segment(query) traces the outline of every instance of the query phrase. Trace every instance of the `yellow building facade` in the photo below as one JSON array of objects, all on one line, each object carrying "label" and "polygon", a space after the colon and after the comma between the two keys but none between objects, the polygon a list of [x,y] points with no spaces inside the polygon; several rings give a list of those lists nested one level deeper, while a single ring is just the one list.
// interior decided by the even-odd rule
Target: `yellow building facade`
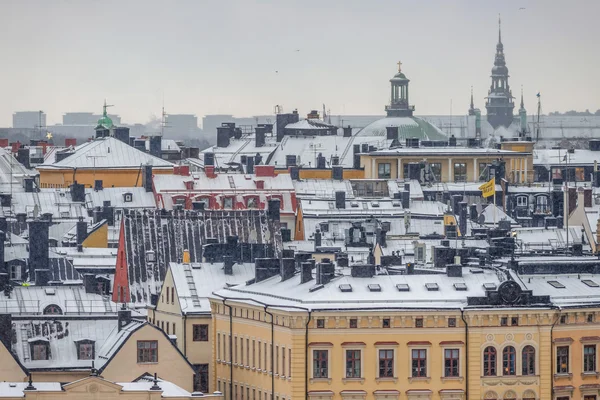
[{"label": "yellow building facade", "polygon": [[364,177],[368,179],[409,179],[408,172],[409,164],[428,162],[437,182],[475,182],[480,181],[480,177],[491,164],[500,159],[505,162],[506,178],[510,183],[533,183],[534,172],[533,167],[533,142],[502,142],[500,150],[477,148],[444,147],[440,148],[426,147],[383,150],[361,154],[361,165],[364,169]]}]

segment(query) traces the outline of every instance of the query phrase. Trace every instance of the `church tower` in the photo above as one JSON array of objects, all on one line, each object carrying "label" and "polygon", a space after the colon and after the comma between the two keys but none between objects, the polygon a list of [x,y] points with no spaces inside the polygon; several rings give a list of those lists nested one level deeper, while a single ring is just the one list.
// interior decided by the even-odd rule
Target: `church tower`
[{"label": "church tower", "polygon": [[494,64],[491,77],[492,81],[488,95],[486,104],[487,114],[487,119],[490,124],[495,129],[500,126],[509,127],[513,121],[513,116],[514,104],[511,90],[508,81],[509,75],[505,60],[501,38],[501,22],[499,17],[499,35]]},{"label": "church tower", "polygon": [[390,81],[391,87],[391,100],[390,105],[386,106],[385,109],[388,117],[412,117],[415,107],[409,105],[409,79],[406,78],[405,74],[401,72],[401,67],[402,63],[398,61],[398,71]]}]

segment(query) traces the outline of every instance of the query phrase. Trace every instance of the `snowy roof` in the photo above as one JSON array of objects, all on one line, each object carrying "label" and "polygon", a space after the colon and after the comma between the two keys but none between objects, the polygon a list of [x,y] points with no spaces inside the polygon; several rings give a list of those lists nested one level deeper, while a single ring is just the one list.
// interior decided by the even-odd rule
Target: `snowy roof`
[{"label": "snowy roof", "polygon": [[[164,152],[169,152],[167,151],[176,152],[180,152],[181,150],[180,146],[179,146],[175,140],[162,138],[161,141],[161,151]],[[150,141],[146,139],[145,146],[146,150],[150,152]]]},{"label": "snowy roof", "polygon": [[[0,382],[0,398],[25,398],[25,388],[30,384],[27,382],[8,382]],[[36,392],[63,392],[62,384],[59,382],[38,382],[34,382],[34,387],[36,388]]]},{"label": "snowy roof", "polygon": [[[169,265],[173,278],[182,311],[184,314],[195,313],[210,313],[210,306],[208,298],[212,292],[227,286],[242,284],[254,277],[255,267],[254,263],[233,264],[233,275],[225,275],[223,268],[223,263],[203,263],[183,264],[171,262]],[[188,279],[191,273],[192,280]]]},{"label": "snowy roof", "polygon": [[431,157],[449,155],[454,156],[483,156],[492,157],[497,156],[501,157],[515,155],[525,155],[531,153],[485,148],[474,148],[452,147],[437,148],[433,147],[421,147],[417,148],[400,148],[385,150],[378,150],[363,154],[379,156],[385,155],[394,156],[429,156]]},{"label": "snowy roof", "polygon": [[[110,201],[112,207],[119,208],[156,208],[156,204],[153,192],[148,192],[142,187],[119,187],[117,188],[105,188],[97,191],[92,188],[85,188],[86,199],[93,207],[102,206],[104,201]],[[124,194],[128,193],[131,194],[131,201],[126,202]],[[164,175],[168,178],[175,178],[171,175]],[[155,176],[160,176],[163,174],[159,174]]]},{"label": "snowy roof", "polygon": [[7,216],[23,213],[27,214],[32,219],[36,213],[40,216],[46,213],[51,213],[53,218],[60,219],[77,219],[81,217],[87,218],[88,216],[84,203],[73,202],[70,193],[68,189],[51,189],[43,188],[36,192],[29,193],[25,192],[13,193],[10,207],[2,207],[3,214]]},{"label": "snowy roof", "polygon": [[12,294],[8,298],[4,293],[0,293],[0,312],[4,313],[36,315],[42,315],[45,308],[50,305],[55,305],[59,307],[64,315],[89,315],[91,314],[102,315],[110,314],[115,315],[118,306],[105,296],[93,293],[87,293],[82,285],[34,286],[30,286],[15,286]]},{"label": "snowy roof", "polygon": [[[502,220],[509,220],[512,226],[518,226],[517,222],[506,214],[499,205],[489,204],[483,210],[480,214],[480,218],[483,215],[485,219],[484,220],[485,225],[493,225],[495,221],[497,223]],[[493,211],[495,207],[495,212]]]},{"label": "snowy roof", "polygon": [[16,159],[11,153],[3,148],[0,148],[0,192],[5,193],[11,193],[22,192],[24,191],[23,182],[23,178],[36,176],[39,173],[34,169],[27,169],[20,163]]},{"label": "snowy roof", "polygon": [[298,130],[327,130],[338,129],[334,125],[328,124],[321,120],[317,119],[304,119],[294,123],[292,123],[285,125],[285,129]]},{"label": "snowy roof", "polygon": [[[525,251],[566,249],[566,229],[552,228],[545,229],[543,226],[538,228],[517,228],[513,229],[517,232],[516,240],[520,250]],[[581,226],[569,226],[569,241],[571,244],[582,243],[582,237]],[[595,223],[592,228],[595,229]]]},{"label": "snowy roof", "polygon": [[[600,275],[596,274],[559,274],[557,275],[520,275],[520,282],[528,289],[533,291],[534,295],[548,295],[553,303],[562,307],[573,306],[579,306],[587,304],[593,304],[597,305],[600,301]],[[549,281],[556,281],[564,287],[556,287],[549,283]],[[584,283],[587,279],[599,286]]]},{"label": "snowy roof", "polygon": [[98,138],[92,141],[76,146],[74,155],[69,156],[62,160],[53,164],[44,164],[37,167],[41,170],[48,169],[74,168],[83,169],[132,168],[138,169],[143,165],[151,165],[155,168],[162,168],[169,169],[173,167],[172,163],[143,152],[119,140],[112,137]]},{"label": "snowy roof", "polygon": [[156,192],[174,191],[187,192],[185,182],[193,182],[193,191],[212,192],[218,191],[229,192],[253,192],[257,191],[257,181],[262,181],[264,185],[264,189],[258,190],[273,191],[294,191],[294,186],[289,174],[278,174],[274,176],[258,176],[254,174],[228,173],[216,173],[214,177],[209,179],[204,172],[194,172],[190,176],[172,175],[155,175],[153,179]]},{"label": "snowy roof", "polygon": [[[336,202],[332,199],[316,199],[306,198],[300,200],[304,217],[319,216],[323,217],[330,216],[352,216],[361,215],[367,217],[372,216],[376,217],[381,216],[404,216],[404,211],[401,200],[387,198],[371,199],[355,198],[346,200],[345,204],[345,208],[340,209],[336,208]],[[419,215],[433,216],[440,217],[447,211],[448,207],[446,204],[436,201],[411,200],[409,210],[412,216]]]},{"label": "snowy roof", "polygon": [[535,149],[533,161],[534,165],[541,165],[546,166],[559,165],[566,166],[567,156],[568,156],[569,165],[586,165],[590,166],[594,164],[594,162],[600,162],[600,151],[595,151],[584,149],[577,149],[572,153],[567,153],[567,149]]},{"label": "snowy roof", "polygon": [[[337,276],[318,290],[310,291],[316,284],[314,279],[304,284],[300,284],[300,273],[281,283],[278,275],[257,283],[218,290],[214,293],[234,300],[238,298],[249,298],[283,309],[287,306],[301,306],[312,310],[323,309],[358,309],[364,311],[375,309],[388,309],[392,307],[429,309],[448,308],[462,308],[467,306],[467,297],[485,297],[484,283],[493,283],[499,286],[500,282],[495,271],[484,270],[480,273],[472,273],[467,269],[463,269],[463,277],[449,277],[445,274],[405,275],[376,275],[370,278],[350,276],[350,268],[337,269]],[[352,286],[351,292],[342,292],[338,286],[343,284]],[[425,284],[437,283],[438,291],[427,290]],[[379,284],[381,291],[374,292],[369,289],[368,284]],[[468,290],[456,290],[454,283],[464,283]],[[410,290],[406,292],[398,290],[398,284],[407,284]]]}]

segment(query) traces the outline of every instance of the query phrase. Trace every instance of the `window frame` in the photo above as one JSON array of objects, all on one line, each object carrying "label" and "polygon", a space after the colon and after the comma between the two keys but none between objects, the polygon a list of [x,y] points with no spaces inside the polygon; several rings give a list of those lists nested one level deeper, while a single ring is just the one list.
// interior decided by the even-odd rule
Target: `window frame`
[{"label": "window frame", "polygon": [[[583,362],[582,369],[584,373],[597,373],[597,344],[584,344],[582,351],[583,351],[582,364]],[[593,354],[586,354],[586,349],[590,349],[589,348],[593,349]]]},{"label": "window frame", "polygon": [[[536,350],[534,346],[530,345],[525,345],[521,351],[521,376],[532,376],[536,375],[537,366],[536,359]],[[529,368],[533,363],[533,369]]]},{"label": "window frame", "polygon": [[208,324],[193,324],[193,341],[196,342],[208,342],[209,340],[209,331]]},{"label": "window frame", "polygon": [[[377,369],[378,374],[377,378],[395,378],[395,349],[385,348],[378,348],[377,351],[378,368]],[[385,374],[382,375],[382,370],[386,371],[385,368],[391,368],[391,375]],[[385,357],[382,358],[382,352],[386,352],[384,354]],[[391,358],[387,357],[391,351]],[[382,364],[382,362],[388,364]]]},{"label": "window frame", "polygon": [[[556,346],[556,357],[555,374],[570,374],[570,346]],[[563,362],[564,360],[566,365],[564,369],[562,368]],[[566,351],[566,354],[559,354],[560,351]]]},{"label": "window frame", "polygon": [[411,372],[411,378],[426,378],[429,376],[428,371],[428,365],[427,358],[428,354],[428,349],[424,348],[410,348]]},{"label": "window frame", "polygon": [[[158,340],[138,340],[136,345],[137,353],[137,363],[139,364],[158,363]],[[150,347],[140,347],[140,345],[144,345],[148,344]]]},{"label": "window frame", "polygon": [[[30,343],[30,357],[32,361],[38,361],[51,360],[51,351],[50,346],[48,341],[42,340],[37,340]],[[43,358],[39,357],[39,356],[43,355]]]},{"label": "window frame", "polygon": [[[77,342],[76,341],[77,353],[77,359],[80,360],[94,360],[95,358],[95,342],[90,340],[82,340]],[[86,357],[82,358],[82,350],[85,353],[89,354],[89,357]]]},{"label": "window frame", "polygon": [[[460,348],[443,348],[444,356],[444,378],[455,378],[460,377]],[[447,373],[454,370],[455,368],[455,374],[451,373]],[[456,357],[454,357],[454,352],[456,352]],[[448,356],[448,352],[450,352],[450,357]]]},{"label": "window frame", "polygon": [[498,353],[497,349],[493,346],[487,346],[483,351],[483,360],[482,364],[483,368],[483,376],[486,377],[497,376],[497,363]]},{"label": "window frame", "polygon": [[345,379],[358,379],[362,378],[362,350],[353,348],[351,349],[344,349],[345,359]]},{"label": "window frame", "polygon": [[329,379],[329,350],[320,348],[318,349],[312,349],[312,369],[313,367],[312,376],[313,379]]},{"label": "window frame", "polygon": [[[453,165],[453,182],[466,182],[468,177],[467,167],[467,163],[465,162],[454,162]],[[457,168],[458,170],[458,176],[457,173]]]},{"label": "window frame", "polygon": [[516,350],[514,346],[508,345],[503,348],[502,353],[502,376],[516,376],[517,369],[516,366],[517,362],[516,357]]},{"label": "window frame", "polygon": [[379,162],[377,163],[378,179],[392,179],[391,175],[391,165],[393,165],[389,162]]},{"label": "window frame", "polygon": [[[208,393],[209,391],[210,380],[209,377],[210,372],[209,371],[209,364],[194,364],[194,371],[195,371],[193,384],[194,386],[194,391],[197,392]],[[205,386],[202,385],[203,376],[205,380]]]}]

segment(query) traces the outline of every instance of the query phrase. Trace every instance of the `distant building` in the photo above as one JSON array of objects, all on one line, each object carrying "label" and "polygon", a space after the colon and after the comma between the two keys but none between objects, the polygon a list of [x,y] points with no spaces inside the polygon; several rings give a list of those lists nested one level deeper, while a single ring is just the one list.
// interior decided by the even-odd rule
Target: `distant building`
[{"label": "distant building", "polygon": [[198,135],[199,131],[197,115],[187,114],[168,114],[166,117],[166,122],[165,135],[169,136],[182,137],[192,137]]},{"label": "distant building", "polygon": [[41,111],[18,111],[13,114],[13,121],[12,128],[20,128],[39,129],[46,126],[46,114]]},{"label": "distant building", "polygon": [[[63,125],[95,125],[98,120],[103,116],[89,112],[71,112],[69,113],[65,113],[62,118],[63,122],[62,121]],[[121,120],[120,116],[116,115],[110,115],[109,113],[108,117],[116,124],[120,124]]]}]

